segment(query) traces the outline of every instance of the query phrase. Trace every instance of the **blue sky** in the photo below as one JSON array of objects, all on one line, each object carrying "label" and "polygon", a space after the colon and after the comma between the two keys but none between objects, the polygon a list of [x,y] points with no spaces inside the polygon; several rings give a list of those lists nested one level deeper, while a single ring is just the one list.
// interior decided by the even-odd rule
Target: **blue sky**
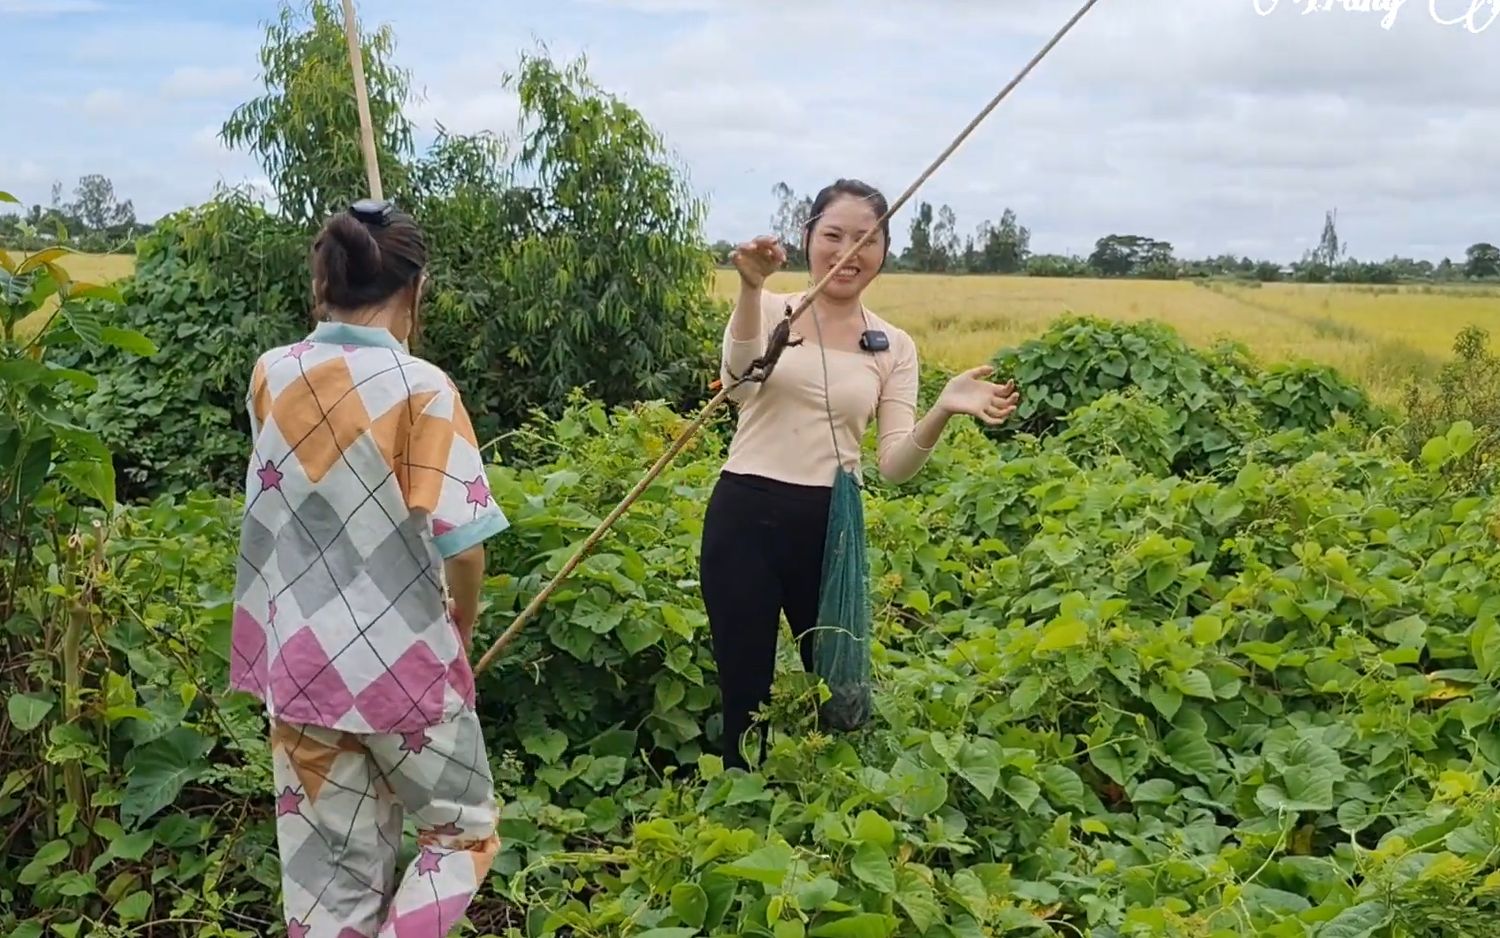
[{"label": "blue sky", "polygon": [[[1088,252],[1100,235],[1123,231],[1164,238],[1190,257],[1226,251],[1291,260],[1317,240],[1325,208],[1338,208],[1341,233],[1357,256],[1459,257],[1474,240],[1500,241],[1500,131],[1500,23],[1476,32],[1434,21],[1460,15],[1472,0],[1409,0],[1388,30],[1376,15],[1336,9],[1305,14],[1306,0],[1259,15],[1254,0],[1102,0],[917,196],[954,206],[962,234],[1011,206],[1032,231],[1034,250]],[[418,126],[510,132],[517,114],[499,76],[539,40],[563,57],[587,52],[593,77],[640,109],[665,136],[709,208],[708,236],[739,240],[766,230],[775,207],[770,188],[781,180],[806,193],[840,175],[861,176],[896,196],[1077,7],[1080,0],[923,0],[525,0],[356,0],[363,25],[389,22],[397,35],[396,57],[424,97],[409,109]],[[261,23],[276,17],[277,3],[264,0],[0,0],[10,95],[0,117],[0,186],[28,201],[47,201],[54,178],[70,191],[82,173],[105,172],[145,219],[208,198],[214,185],[262,178],[253,159],[221,147],[216,130],[235,105],[256,93]],[[910,214],[896,220],[900,246]]]}]

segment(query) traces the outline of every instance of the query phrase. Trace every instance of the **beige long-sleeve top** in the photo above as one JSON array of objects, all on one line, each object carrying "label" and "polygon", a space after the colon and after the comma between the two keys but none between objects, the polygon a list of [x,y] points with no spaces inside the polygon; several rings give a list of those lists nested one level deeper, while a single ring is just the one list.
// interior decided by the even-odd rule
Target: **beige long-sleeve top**
[{"label": "beige long-sleeve top", "polygon": [[[877,421],[878,472],[888,481],[901,483],[915,475],[932,452],[918,445],[914,436],[919,379],[917,349],[909,333],[868,312],[868,328],[883,330],[890,339],[890,349],[879,352],[827,349],[828,401],[833,413],[833,429],[825,403],[823,363],[809,311],[797,320],[793,330],[805,337],[802,345],[786,348],[770,378],[764,383],[748,382],[731,393],[730,399],[739,405],[738,424],[723,471],[763,476],[794,484],[831,486],[839,466],[834,443],[835,428],[844,467],[857,474],[861,465],[861,442],[871,418]],[[722,345],[721,378],[728,384],[764,352],[767,338],[784,316],[788,301],[795,307],[802,296],[762,292],[760,336],[737,342],[726,324]]]}]

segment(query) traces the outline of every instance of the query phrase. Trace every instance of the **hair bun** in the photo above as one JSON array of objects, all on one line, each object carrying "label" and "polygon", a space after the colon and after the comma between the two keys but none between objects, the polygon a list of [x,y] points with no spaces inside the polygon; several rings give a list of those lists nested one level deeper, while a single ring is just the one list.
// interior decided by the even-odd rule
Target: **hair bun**
[{"label": "hair bun", "polygon": [[350,307],[358,305],[354,298],[365,291],[381,274],[381,253],[379,245],[366,225],[348,213],[340,213],[329,220],[316,248],[325,282],[324,289],[326,297],[337,306]]},{"label": "hair bun", "polygon": [[381,266],[381,253],[379,245],[366,225],[349,213],[341,213],[335,217],[328,232],[344,251],[347,257],[347,268],[352,282],[360,283],[375,279],[379,274]]}]

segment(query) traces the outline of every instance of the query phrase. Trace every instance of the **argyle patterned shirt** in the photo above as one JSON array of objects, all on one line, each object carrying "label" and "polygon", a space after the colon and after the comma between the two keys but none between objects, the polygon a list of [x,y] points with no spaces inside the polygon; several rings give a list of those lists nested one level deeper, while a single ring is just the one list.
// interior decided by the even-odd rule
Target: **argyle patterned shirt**
[{"label": "argyle patterned shirt", "polygon": [[385,330],[324,321],[304,341],[264,352],[255,363],[246,403],[252,422],[253,452],[247,472],[232,630],[230,687],[260,697],[272,718],[359,733],[408,733],[442,722],[474,702],[473,676],[446,602],[443,561],[506,529],[508,520],[491,496],[472,425],[455,386],[441,369],[410,354]]}]

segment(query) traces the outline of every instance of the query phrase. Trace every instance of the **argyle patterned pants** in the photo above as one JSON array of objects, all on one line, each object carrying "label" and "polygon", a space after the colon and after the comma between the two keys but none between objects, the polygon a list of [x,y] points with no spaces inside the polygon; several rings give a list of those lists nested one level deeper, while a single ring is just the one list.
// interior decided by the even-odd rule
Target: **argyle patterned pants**
[{"label": "argyle patterned pants", "polygon": [[[492,780],[477,717],[468,708],[450,722],[405,735],[353,734],[319,727],[273,722],[271,736],[276,796],[277,831],[282,867],[283,903],[289,938],[443,938],[459,923],[489,868],[499,844],[496,832],[497,813]],[[418,832],[418,854],[397,883],[395,870],[405,814],[410,812]]]}]

